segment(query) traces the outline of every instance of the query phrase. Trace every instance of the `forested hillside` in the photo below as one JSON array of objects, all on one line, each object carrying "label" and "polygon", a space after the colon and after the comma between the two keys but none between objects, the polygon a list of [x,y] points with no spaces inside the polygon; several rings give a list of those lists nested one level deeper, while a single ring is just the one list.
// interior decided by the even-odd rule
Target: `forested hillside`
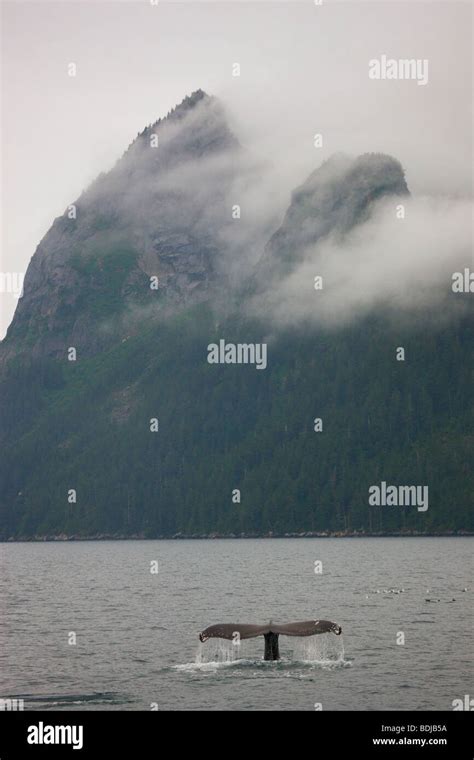
[{"label": "forested hillside", "polygon": [[[229,242],[226,186],[231,187],[240,149],[216,104],[199,90],[165,120],[144,131],[109,175],[102,176],[77,202],[78,218],[60,217],[35,252],[11,329],[0,347],[0,368],[2,460],[0,468],[0,537],[130,535],[277,534],[311,532],[441,532],[474,530],[473,502],[472,359],[474,324],[470,295],[449,296],[465,306],[446,319],[412,318],[376,310],[342,325],[273,326],[250,308],[263,282],[281,279],[299,261],[301,251],[333,234],[344,236],[370,217],[372,205],[382,197],[406,198],[408,191],[400,164],[387,156],[335,157],[296,190],[280,227],[271,235],[260,263],[238,291],[231,288],[222,263],[234,250]],[[430,507],[423,513],[414,506],[368,506],[368,488],[382,481],[396,485],[428,485]],[[234,344],[267,343],[268,359],[264,372],[252,364],[209,364],[208,345],[223,339]],[[170,147],[152,166],[146,150],[154,129]],[[196,195],[196,177],[209,179]],[[405,348],[405,361],[396,361],[397,347]],[[154,276],[159,280],[158,292],[149,288]],[[176,164],[190,168],[175,176]]]}]

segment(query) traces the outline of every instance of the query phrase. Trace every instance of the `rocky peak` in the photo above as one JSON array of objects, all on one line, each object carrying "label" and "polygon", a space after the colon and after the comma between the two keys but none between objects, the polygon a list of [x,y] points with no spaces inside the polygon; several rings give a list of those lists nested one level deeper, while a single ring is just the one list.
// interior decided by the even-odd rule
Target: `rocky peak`
[{"label": "rocky peak", "polygon": [[[74,203],[72,217],[69,208],[54,223],[39,245],[29,265],[24,282],[24,293],[2,347],[5,354],[25,339],[34,355],[62,355],[69,344],[91,354],[131,330],[129,323],[143,311],[149,315],[162,308],[203,298],[215,277],[222,228],[230,217],[226,194],[233,179],[239,144],[227,125],[225,111],[217,99],[197,89],[166,116],[143,130],[109,172],[101,174]],[[150,290],[150,277],[159,278],[158,290]]]},{"label": "rocky peak", "polygon": [[262,266],[278,268],[279,262],[288,271],[304,254],[305,247],[316,244],[330,234],[344,234],[368,218],[372,203],[387,195],[402,196],[409,193],[401,163],[387,154],[370,153],[354,158],[339,152],[327,160],[307,178],[305,182],[293,192],[290,205],[280,227],[268,243]]}]

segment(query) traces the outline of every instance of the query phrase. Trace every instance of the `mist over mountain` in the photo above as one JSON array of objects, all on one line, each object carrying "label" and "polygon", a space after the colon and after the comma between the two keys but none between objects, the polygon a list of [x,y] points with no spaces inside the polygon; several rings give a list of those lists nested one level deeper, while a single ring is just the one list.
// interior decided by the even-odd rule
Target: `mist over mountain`
[{"label": "mist over mountain", "polygon": [[[249,305],[249,312],[278,329],[293,326],[324,325],[331,327],[349,323],[373,313],[389,315],[402,322],[406,318],[416,322],[424,318],[430,322],[455,318],[467,308],[467,299],[452,299],[452,274],[470,262],[472,204],[471,200],[440,197],[414,197],[410,194],[400,162],[385,154],[366,154],[356,158],[343,154],[336,154],[316,169],[292,194],[290,205],[279,227],[270,238],[256,270],[258,294]],[[315,277],[321,277],[320,288],[315,296]]]},{"label": "mist over mountain", "polygon": [[[0,473],[0,536],[128,534],[159,535],[244,532],[460,530],[473,529],[469,492],[472,485],[468,347],[474,333],[470,295],[452,293],[451,274],[468,263],[470,205],[465,200],[411,197],[400,162],[380,152],[354,157],[338,153],[315,169],[312,165],[299,188],[288,188],[288,206],[282,216],[271,190],[272,172],[233,135],[221,102],[198,89],[166,116],[142,130],[110,172],[100,175],[53,223],[32,257],[14,319],[0,348],[1,436],[6,451]],[[411,508],[376,512],[367,502],[368,487],[379,480],[430,484],[431,507],[423,516]],[[268,344],[268,367],[261,373],[251,366],[209,365],[208,345],[221,341]],[[324,418],[324,433],[314,431],[314,418]],[[394,358],[399,346],[406,348],[406,362]],[[151,420],[159,420],[157,431],[151,432]],[[243,498],[231,501],[236,488]],[[72,488],[78,500],[67,500]]]},{"label": "mist over mountain", "polygon": [[[37,248],[25,277],[24,292],[4,343],[4,349],[19,350],[18,342],[26,339],[34,354],[57,356],[64,352],[64,337],[83,353],[92,354],[133,326],[133,313],[139,308],[191,303],[204,298],[215,277],[223,256],[221,236],[229,219],[226,201],[237,171],[239,144],[228,128],[222,107],[216,100],[197,90],[165,117],[142,131],[110,172],[102,175],[56,220]],[[152,276],[159,278],[159,291],[149,289]]]},{"label": "mist over mountain", "polygon": [[331,234],[343,235],[369,218],[371,203],[385,196],[403,196],[409,194],[401,164],[391,157],[379,154],[370,154],[353,159],[343,154],[336,154],[325,162],[308,177],[305,182],[292,193],[291,203],[280,227],[271,238],[266,249],[266,257],[273,268],[281,260],[291,271],[299,262],[302,254],[308,245],[313,245]]}]

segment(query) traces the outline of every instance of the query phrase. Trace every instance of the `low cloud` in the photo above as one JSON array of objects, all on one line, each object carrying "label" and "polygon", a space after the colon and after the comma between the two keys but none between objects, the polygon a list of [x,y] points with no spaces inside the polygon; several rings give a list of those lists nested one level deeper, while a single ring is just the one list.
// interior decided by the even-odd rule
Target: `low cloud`
[{"label": "low cloud", "polygon": [[[252,300],[250,312],[278,328],[308,324],[336,327],[365,316],[374,310],[410,317],[419,316],[442,304],[447,308],[443,315],[447,318],[464,302],[452,293],[452,274],[470,265],[472,238],[471,221],[473,208],[471,201],[428,197],[388,198],[377,203],[369,220],[341,238],[333,235],[305,249],[301,263],[287,276],[262,283],[262,292]],[[405,208],[405,219],[397,218],[397,206],[402,202]],[[315,289],[315,279],[322,276],[322,289]]]}]

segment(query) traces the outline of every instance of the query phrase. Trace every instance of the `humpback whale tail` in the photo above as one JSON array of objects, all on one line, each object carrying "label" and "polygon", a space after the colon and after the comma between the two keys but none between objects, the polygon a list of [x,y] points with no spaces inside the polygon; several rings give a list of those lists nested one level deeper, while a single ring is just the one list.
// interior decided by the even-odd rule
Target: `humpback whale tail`
[{"label": "humpback whale tail", "polygon": [[224,638],[238,641],[263,635],[265,642],[264,660],[280,660],[279,649],[279,636],[307,636],[330,632],[340,636],[343,628],[334,622],[323,620],[311,620],[309,621],[295,622],[284,624],[278,624],[271,622],[265,626],[246,624],[235,624],[229,623],[212,625],[199,634],[200,641],[204,642],[210,638]]}]

